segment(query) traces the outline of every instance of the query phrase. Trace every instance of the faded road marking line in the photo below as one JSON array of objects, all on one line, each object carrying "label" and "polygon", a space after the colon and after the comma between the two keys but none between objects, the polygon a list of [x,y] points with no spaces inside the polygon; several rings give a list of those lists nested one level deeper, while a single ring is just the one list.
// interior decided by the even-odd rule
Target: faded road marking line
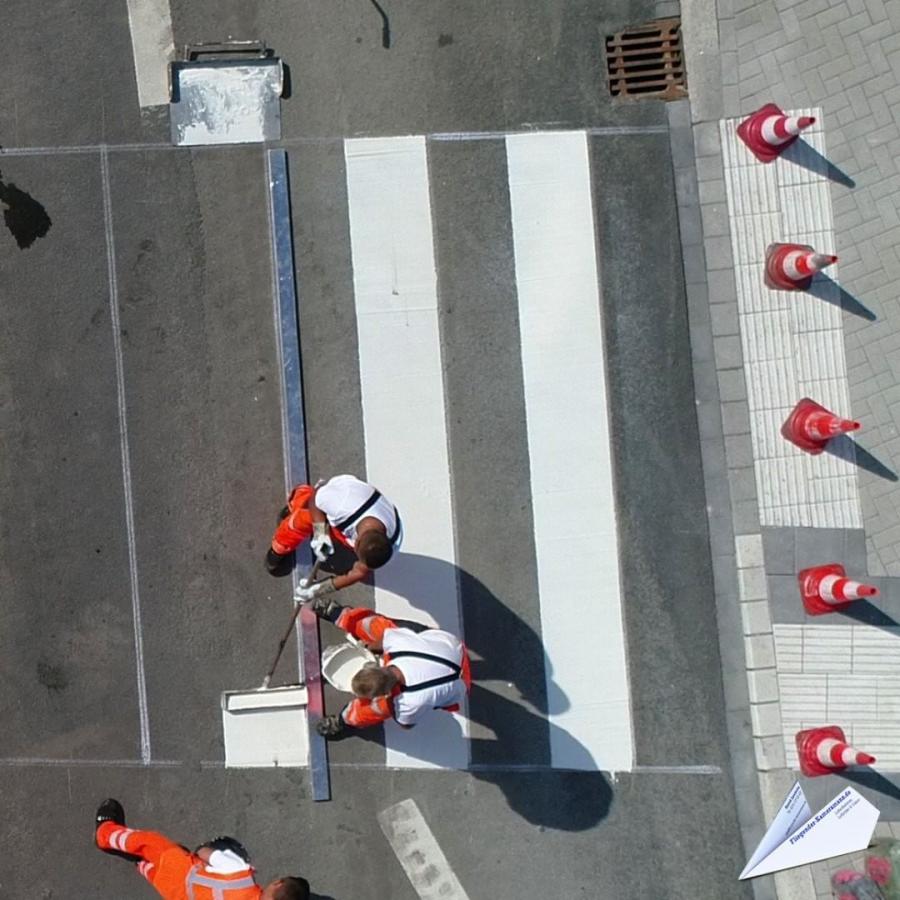
[{"label": "faded road marking line", "polygon": [[377,817],[380,826],[411,883],[421,900],[468,900],[468,896],[457,878],[415,802],[410,798],[385,809]]},{"label": "faded road marking line", "polygon": [[130,454],[128,438],[126,395],[118,293],[115,266],[115,250],[108,154],[102,149],[100,158],[101,166],[104,219],[108,270],[109,300],[114,347],[121,456],[129,568],[132,605],[141,744],[141,756],[144,763],[149,763],[151,756],[148,705],[143,645],[141,609],[138,578]]},{"label": "faded road marking line", "polygon": [[100,768],[171,768],[185,766],[185,762],[173,760],[155,760],[151,761],[122,759],[90,759],[23,757],[14,758],[0,758],[0,768],[27,768],[31,767],[42,768],[75,768],[79,767]]},{"label": "faded road marking line", "polygon": [[168,73],[168,64],[174,57],[174,40],[169,0],[127,0],[129,22],[139,103],[141,108],[169,104]]}]

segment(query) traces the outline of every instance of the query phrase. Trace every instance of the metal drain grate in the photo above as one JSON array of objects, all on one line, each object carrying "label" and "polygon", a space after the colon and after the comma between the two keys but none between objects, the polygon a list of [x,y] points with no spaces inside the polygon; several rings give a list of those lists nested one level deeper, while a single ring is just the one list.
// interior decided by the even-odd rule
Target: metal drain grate
[{"label": "metal drain grate", "polygon": [[622,31],[606,38],[607,65],[610,93],[615,97],[651,97],[667,100],[681,99],[687,96],[681,41],[681,24],[678,18],[658,20]]}]

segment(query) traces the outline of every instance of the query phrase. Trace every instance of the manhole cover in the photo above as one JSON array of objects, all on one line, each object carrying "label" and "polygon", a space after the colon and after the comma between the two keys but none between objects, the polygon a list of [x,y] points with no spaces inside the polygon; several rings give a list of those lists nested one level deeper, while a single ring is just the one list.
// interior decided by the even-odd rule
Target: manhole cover
[{"label": "manhole cover", "polygon": [[610,93],[615,97],[650,97],[667,100],[681,99],[687,96],[681,41],[681,24],[678,18],[658,20],[630,28],[606,38],[607,65]]}]

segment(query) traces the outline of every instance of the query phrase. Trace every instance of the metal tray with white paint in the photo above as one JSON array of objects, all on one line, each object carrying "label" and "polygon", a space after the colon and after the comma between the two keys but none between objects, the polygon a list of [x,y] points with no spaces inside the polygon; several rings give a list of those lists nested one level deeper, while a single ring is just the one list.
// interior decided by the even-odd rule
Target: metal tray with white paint
[{"label": "metal tray with white paint", "polygon": [[171,137],[173,144],[181,146],[250,143],[279,140],[281,135],[281,118],[280,101],[284,91],[285,75],[283,62],[261,45],[210,45],[212,49],[186,48],[186,59],[169,63],[169,78]]}]

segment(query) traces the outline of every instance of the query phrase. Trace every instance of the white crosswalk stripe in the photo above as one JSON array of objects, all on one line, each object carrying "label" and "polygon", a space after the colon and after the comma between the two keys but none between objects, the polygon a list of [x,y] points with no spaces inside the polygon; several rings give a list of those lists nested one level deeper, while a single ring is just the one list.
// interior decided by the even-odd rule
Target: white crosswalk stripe
[{"label": "white crosswalk stripe", "polygon": [[[424,138],[406,138],[350,140],[345,145],[367,471],[374,484],[390,486],[389,496],[400,510],[404,525],[404,552],[434,556],[452,563],[455,558],[443,382],[437,315],[437,291]],[[441,577],[422,584],[412,572],[404,574],[402,554],[392,562],[393,592],[376,585],[376,606],[382,612],[403,618],[422,618],[422,611],[439,627],[460,634],[457,582],[448,566]],[[390,722],[386,729],[388,765],[464,767],[468,761],[464,719],[436,712],[424,726],[407,732]],[[397,478],[398,466],[403,466],[403,480]]]}]

